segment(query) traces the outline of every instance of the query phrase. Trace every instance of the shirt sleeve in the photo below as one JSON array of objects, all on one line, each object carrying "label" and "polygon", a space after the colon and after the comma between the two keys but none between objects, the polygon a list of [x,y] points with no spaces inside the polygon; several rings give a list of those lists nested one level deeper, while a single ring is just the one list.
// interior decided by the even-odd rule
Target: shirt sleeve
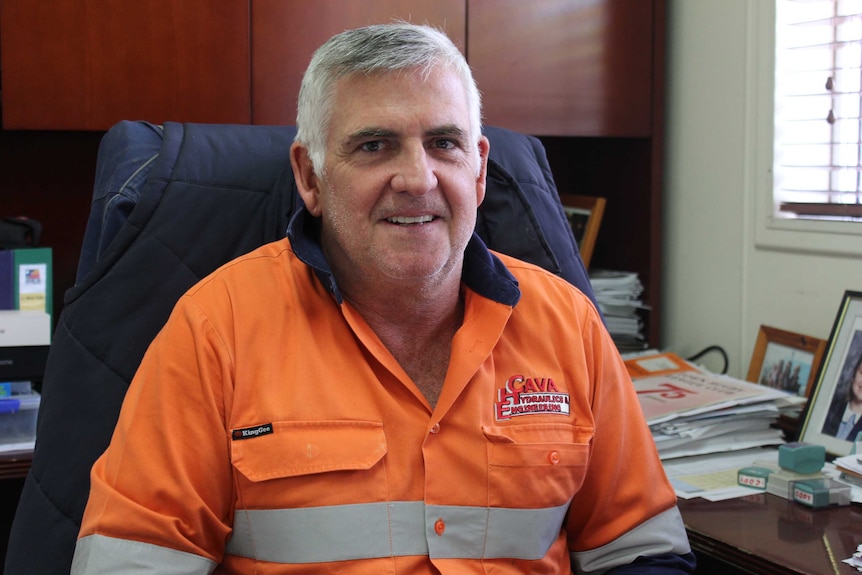
[{"label": "shirt sleeve", "polygon": [[[572,561],[585,573],[603,573],[615,568],[628,573],[622,566],[631,564],[640,558],[687,555],[690,551],[687,535],[676,504],[675,492],[667,479],[633,385],[617,349],[598,316],[594,314],[593,319],[584,324],[583,333],[586,361],[591,380],[594,429],[589,466],[583,485],[573,500],[566,524]],[[688,562],[682,557],[678,563],[683,570],[630,571],[634,573],[686,573]]]},{"label": "shirt sleeve", "polygon": [[[195,567],[188,573],[209,572],[223,557],[225,542],[230,534],[234,502],[226,427],[224,390],[232,372],[230,355],[204,316],[188,297],[183,297],[145,355],[127,393],[110,445],[92,468],[90,497],[84,514],[76,552],[76,562],[97,565],[105,561],[108,552],[118,572],[137,572],[129,568],[133,562],[156,561],[165,554],[188,558]],[[129,543],[146,546],[148,553],[118,553],[117,544],[128,547]],[[174,573],[154,563],[152,572]]]}]

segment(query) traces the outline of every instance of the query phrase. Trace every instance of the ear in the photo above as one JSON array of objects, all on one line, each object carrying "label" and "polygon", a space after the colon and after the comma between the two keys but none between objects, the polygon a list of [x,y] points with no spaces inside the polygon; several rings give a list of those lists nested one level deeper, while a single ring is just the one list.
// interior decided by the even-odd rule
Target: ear
[{"label": "ear", "polygon": [[477,206],[481,204],[484,199],[486,191],[486,183],[488,159],[489,157],[490,143],[487,137],[482,136],[478,142],[478,150],[480,158],[480,167],[478,176],[476,182]]},{"label": "ear", "polygon": [[300,195],[309,213],[316,217],[321,215],[320,196],[320,182],[315,172],[307,150],[304,145],[295,142],[291,145],[290,152],[290,159],[295,181]]}]

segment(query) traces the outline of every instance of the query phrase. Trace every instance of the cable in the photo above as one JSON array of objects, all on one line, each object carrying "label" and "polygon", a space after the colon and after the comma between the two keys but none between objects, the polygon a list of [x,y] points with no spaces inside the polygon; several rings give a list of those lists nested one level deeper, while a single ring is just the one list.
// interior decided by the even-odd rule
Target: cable
[{"label": "cable", "polygon": [[722,347],[717,345],[713,345],[707,347],[686,359],[689,361],[694,362],[710,352],[718,352],[722,356],[724,364],[723,368],[720,373],[722,374],[726,374],[729,366],[729,362],[728,355]]}]

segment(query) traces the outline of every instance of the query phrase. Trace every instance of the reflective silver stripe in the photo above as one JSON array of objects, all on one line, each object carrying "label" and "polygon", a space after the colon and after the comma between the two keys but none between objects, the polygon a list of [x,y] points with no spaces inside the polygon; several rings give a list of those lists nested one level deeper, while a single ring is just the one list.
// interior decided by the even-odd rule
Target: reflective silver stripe
[{"label": "reflective silver stripe", "polygon": [[216,563],[204,557],[142,542],[113,538],[101,535],[91,535],[77,540],[75,552],[71,569],[71,575],[103,575],[121,573],[128,575],[158,573],[162,575],[208,575],[215,569]]},{"label": "reflective silver stripe", "polygon": [[378,503],[282,510],[238,510],[235,514],[232,538],[227,542],[226,553],[278,563],[311,563],[407,555],[427,555],[424,528],[424,505],[420,502],[388,503]]},{"label": "reflective silver stripe", "polygon": [[572,563],[580,568],[574,572],[590,575],[604,573],[613,568],[630,563],[639,556],[673,553],[682,555],[691,551],[685,527],[678,509],[675,505],[673,508],[653,517],[615,540],[601,547],[587,551],[570,554]]},{"label": "reflective silver stripe", "polygon": [[[559,535],[568,505],[542,509],[511,509],[453,506],[426,506],[421,502],[382,502],[376,503],[280,510],[238,510],[235,515],[234,532],[226,548],[226,553],[275,563],[296,564],[414,555],[428,555],[433,558],[464,558],[468,559],[499,558],[541,559]],[[440,536],[434,529],[438,519],[446,526]]]}]

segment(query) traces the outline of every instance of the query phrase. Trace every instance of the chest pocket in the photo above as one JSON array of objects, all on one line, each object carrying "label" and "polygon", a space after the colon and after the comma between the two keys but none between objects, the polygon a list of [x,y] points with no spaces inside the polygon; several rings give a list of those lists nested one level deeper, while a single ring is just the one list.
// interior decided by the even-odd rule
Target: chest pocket
[{"label": "chest pocket", "polygon": [[362,501],[379,501],[385,499],[386,479],[382,460],[388,450],[382,422],[340,421],[279,421],[271,423],[271,432],[244,439],[232,439],[231,444],[232,465],[236,471],[238,504],[245,508],[285,508],[307,506],[311,501],[315,505],[332,505]]},{"label": "chest pocket", "polygon": [[590,454],[590,444],[593,434],[593,429],[565,424],[536,424],[501,427],[487,427],[483,429],[487,442],[489,490],[489,506],[494,507],[523,507],[527,491],[531,507],[552,507],[564,504],[571,499],[583,483]]}]

